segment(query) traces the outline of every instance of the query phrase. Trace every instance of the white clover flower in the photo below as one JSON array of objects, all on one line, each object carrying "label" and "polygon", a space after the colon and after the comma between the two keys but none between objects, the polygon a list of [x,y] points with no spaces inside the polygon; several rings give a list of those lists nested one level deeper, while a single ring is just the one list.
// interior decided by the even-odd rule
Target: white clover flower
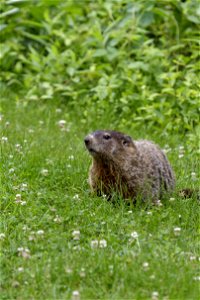
[{"label": "white clover flower", "polygon": [[80,231],[78,230],[74,230],[72,233],[73,239],[75,240],[79,240],[80,238]]},{"label": "white clover flower", "polygon": [[21,194],[16,194],[15,199],[15,203],[20,203],[21,205],[25,205],[26,203],[26,201],[22,201],[21,198]]},{"label": "white clover flower", "polygon": [[21,200],[15,199],[15,203],[21,203],[23,201]]},{"label": "white clover flower", "polygon": [[99,247],[102,248],[106,248],[107,246],[107,242],[104,238],[103,240],[100,240],[99,243]]},{"label": "white clover flower", "polygon": [[26,259],[28,259],[32,256],[26,251],[23,251],[21,254],[22,257]]},{"label": "white clover flower", "polygon": [[197,180],[196,173],[195,172],[191,172],[191,178],[194,182],[195,181]]},{"label": "white clover flower", "polygon": [[132,212],[134,211],[130,210],[129,209],[128,214],[132,214]]},{"label": "white clover flower", "polygon": [[42,174],[40,175],[47,176],[48,176],[49,171],[47,170],[49,169],[42,169],[40,173]]},{"label": "white clover flower", "polygon": [[94,248],[98,248],[98,240],[92,240],[91,243],[91,248],[96,249]]},{"label": "white clover flower", "polygon": [[152,211],[147,211],[147,215],[152,215]]},{"label": "white clover flower", "polygon": [[184,154],[179,154],[178,157],[179,159],[184,157]]},{"label": "white clover flower", "polygon": [[192,256],[194,255],[190,256],[190,259],[191,261],[196,260],[196,256]]},{"label": "white clover flower", "polygon": [[152,296],[151,299],[153,300],[157,300],[159,296],[159,293],[157,291],[153,291],[155,292],[152,292]]},{"label": "white clover flower", "polygon": [[16,194],[15,199],[17,200],[21,200],[21,194]]},{"label": "white clover flower", "polygon": [[81,268],[80,272],[79,273],[80,277],[84,278],[86,276],[85,269],[86,268]]},{"label": "white clover flower", "polygon": [[137,239],[139,235],[137,235],[139,234],[135,231],[131,233],[131,236],[133,239]]},{"label": "white clover flower", "polygon": [[171,201],[171,202],[176,200],[174,199],[176,198],[170,198],[169,201]]},{"label": "white clover flower", "polygon": [[10,168],[9,171],[10,175],[11,174],[15,172],[15,169],[14,168]]},{"label": "white clover flower", "polygon": [[43,235],[44,234],[44,230],[38,230],[37,233],[39,235]]},{"label": "white clover flower", "polygon": [[22,247],[18,247],[17,250],[19,252],[23,251],[25,249]]},{"label": "white clover flower", "polygon": [[154,205],[159,207],[163,205],[161,202],[161,200],[155,200],[153,204],[154,204]]},{"label": "white clover flower", "polygon": [[58,124],[60,128],[64,128],[66,124],[66,121],[64,120],[60,120],[58,123]]},{"label": "white clover flower", "polygon": [[18,267],[17,271],[18,269],[18,272],[23,272],[24,270],[24,268],[22,267]]},{"label": "white clover flower", "polygon": [[76,193],[73,197],[73,199],[79,199],[79,195],[77,194]]},{"label": "white clover flower", "polygon": [[79,291],[73,291],[72,294],[72,300],[80,300],[80,296]]},{"label": "white clover flower", "polygon": [[198,281],[200,281],[200,276],[197,276],[193,277],[193,280]]},{"label": "white clover flower", "polygon": [[74,160],[74,155],[70,155],[68,158],[71,160]]},{"label": "white clover flower", "polygon": [[165,148],[161,150],[165,153],[171,152],[172,149],[169,147],[170,148]]},{"label": "white clover flower", "polygon": [[174,230],[174,234],[175,236],[179,236],[181,232],[181,228],[179,227],[175,227]]},{"label": "white clover flower", "polygon": [[67,268],[66,266],[65,271],[67,274],[72,274],[72,269],[68,267]]},{"label": "white clover flower", "polygon": [[0,233],[0,240],[3,240],[5,238],[5,234],[4,233]]},{"label": "white clover flower", "polygon": [[62,111],[62,109],[61,108],[57,108],[55,111],[57,112],[55,113],[61,113]]},{"label": "white clover flower", "polygon": [[1,138],[1,139],[3,143],[4,143],[8,142],[8,138],[4,136]]},{"label": "white clover flower", "polygon": [[179,146],[179,147],[178,151],[179,149],[179,154],[184,154],[185,152],[184,146]]},{"label": "white clover flower", "polygon": [[28,239],[29,241],[33,241],[36,240],[35,236],[34,235],[30,235]]},{"label": "white clover flower", "polygon": [[57,223],[61,223],[61,219],[57,214],[53,221]]},{"label": "white clover flower", "polygon": [[54,207],[52,207],[51,206],[50,211],[55,212],[58,210]]},{"label": "white clover flower", "polygon": [[18,151],[21,150],[22,146],[19,144],[15,144],[16,151],[17,149]]},{"label": "white clover flower", "polygon": [[144,262],[143,265],[143,267],[146,271],[148,269],[149,265],[149,263],[148,262]]},{"label": "white clover flower", "polygon": [[5,124],[6,128],[7,127],[11,124],[10,123],[8,120]]},{"label": "white clover flower", "polygon": [[22,183],[20,189],[22,191],[26,191],[27,190],[27,186],[29,186],[25,183]]},{"label": "white clover flower", "polygon": [[18,255],[26,259],[30,258],[31,257],[30,252],[31,251],[27,248],[20,247],[16,250],[18,250]]}]

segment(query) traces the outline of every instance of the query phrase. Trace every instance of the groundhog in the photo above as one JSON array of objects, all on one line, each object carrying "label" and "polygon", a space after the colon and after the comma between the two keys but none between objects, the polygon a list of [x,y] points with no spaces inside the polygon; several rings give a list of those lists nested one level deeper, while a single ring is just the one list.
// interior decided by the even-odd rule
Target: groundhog
[{"label": "groundhog", "polygon": [[91,189],[99,195],[105,194],[109,198],[116,192],[126,199],[135,199],[139,197],[144,201],[156,201],[162,197],[165,192],[174,190],[175,180],[171,166],[164,153],[160,148],[151,141],[145,140],[133,141],[131,137],[120,132],[108,130],[98,130],[86,136],[84,140],[86,147],[93,159],[92,165],[89,172],[89,182]]}]

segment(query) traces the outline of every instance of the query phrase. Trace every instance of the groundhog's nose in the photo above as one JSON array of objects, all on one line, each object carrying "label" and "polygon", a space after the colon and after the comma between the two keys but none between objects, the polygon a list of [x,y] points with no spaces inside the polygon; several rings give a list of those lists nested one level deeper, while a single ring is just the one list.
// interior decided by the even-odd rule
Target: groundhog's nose
[{"label": "groundhog's nose", "polygon": [[90,141],[89,137],[86,137],[84,140],[86,147],[88,145]]},{"label": "groundhog's nose", "polygon": [[84,140],[86,146],[88,146],[90,143],[93,137],[90,133],[89,135],[86,136]]},{"label": "groundhog's nose", "polygon": [[84,140],[85,144],[86,147],[89,152],[92,156],[96,154],[97,153],[97,149],[95,148],[97,148],[94,142],[94,138],[93,134],[90,134],[86,136]]}]

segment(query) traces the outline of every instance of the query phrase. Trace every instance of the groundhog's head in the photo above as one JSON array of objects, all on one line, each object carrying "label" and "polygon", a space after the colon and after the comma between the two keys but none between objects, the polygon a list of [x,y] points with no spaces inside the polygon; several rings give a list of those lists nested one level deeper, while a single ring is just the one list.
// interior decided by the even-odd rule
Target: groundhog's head
[{"label": "groundhog's head", "polygon": [[119,132],[107,130],[98,130],[86,136],[84,140],[86,146],[90,154],[95,158],[99,158],[112,159],[120,157],[127,156],[128,153],[132,154],[135,150],[135,146],[133,142],[131,137]]}]

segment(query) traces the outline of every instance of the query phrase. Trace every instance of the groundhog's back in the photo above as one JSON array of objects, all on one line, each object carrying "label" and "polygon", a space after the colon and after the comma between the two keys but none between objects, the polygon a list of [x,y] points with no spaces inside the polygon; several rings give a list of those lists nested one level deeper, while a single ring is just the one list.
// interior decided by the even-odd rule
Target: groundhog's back
[{"label": "groundhog's back", "polygon": [[134,142],[137,148],[140,158],[141,164],[145,174],[149,177],[147,178],[152,178],[152,189],[155,190],[155,195],[157,192],[158,196],[162,196],[162,191],[164,190],[166,191],[173,190],[175,183],[175,179],[173,171],[169,162],[165,154],[160,148],[160,147],[153,143],[153,142],[146,140],[140,140]]}]

